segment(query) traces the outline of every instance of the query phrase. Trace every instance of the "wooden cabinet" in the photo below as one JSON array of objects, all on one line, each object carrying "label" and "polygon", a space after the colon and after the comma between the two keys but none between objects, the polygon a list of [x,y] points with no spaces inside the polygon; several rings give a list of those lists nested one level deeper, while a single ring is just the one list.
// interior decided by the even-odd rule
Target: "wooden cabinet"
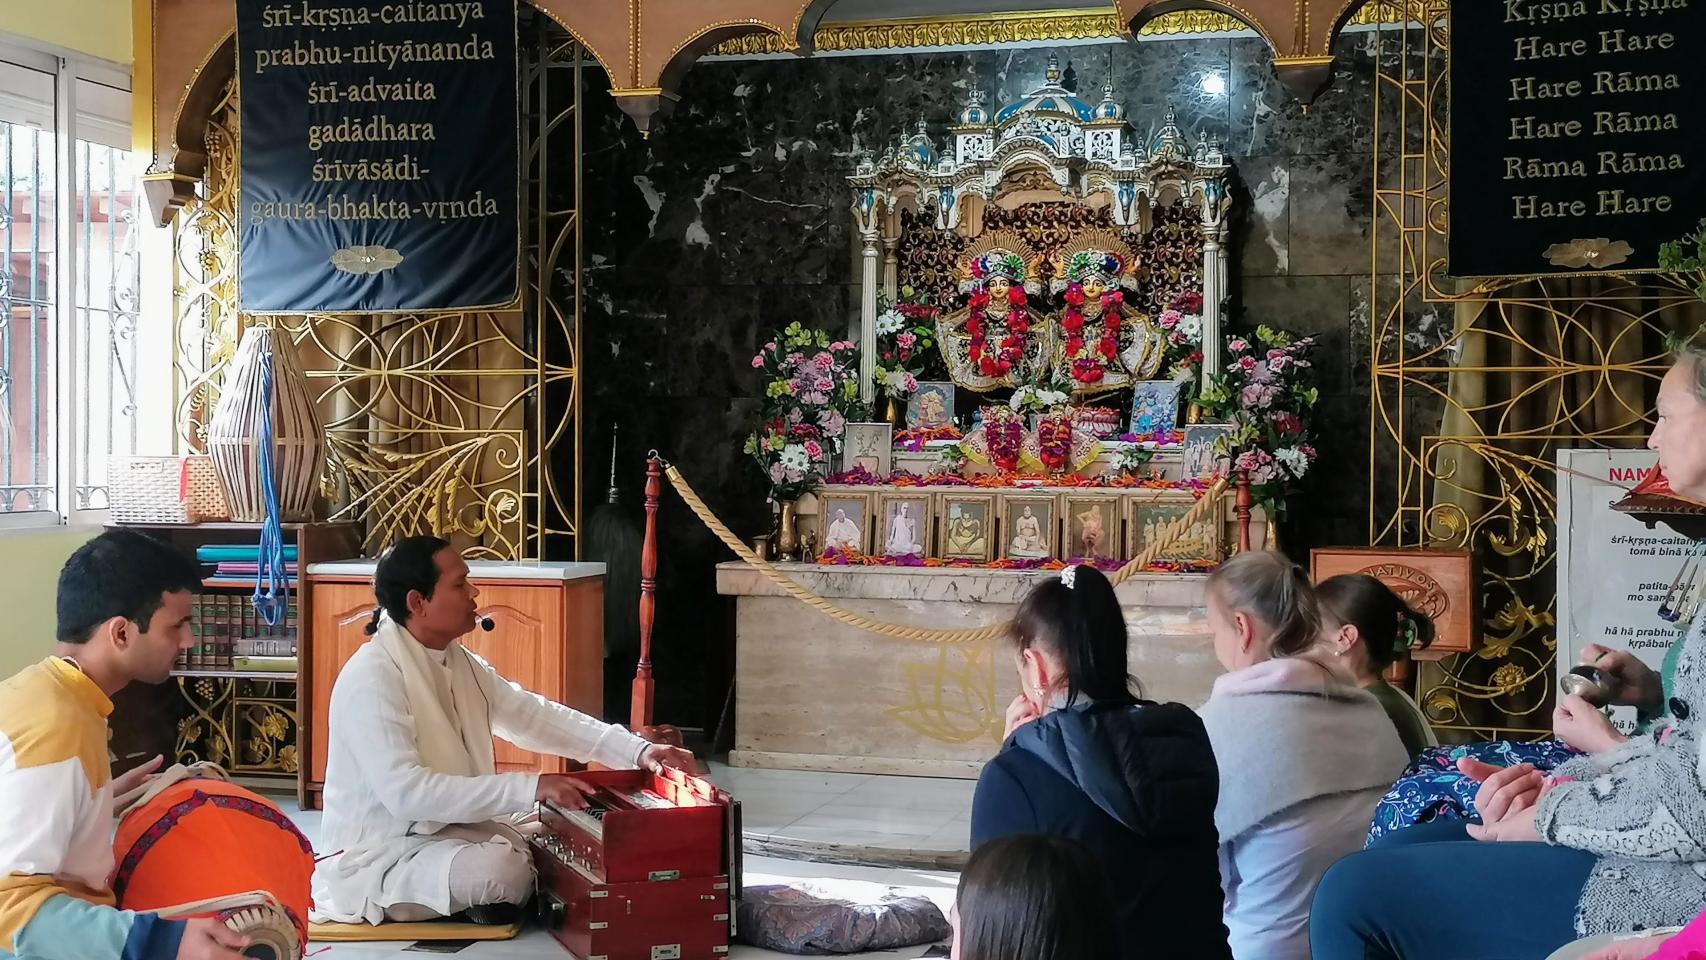
[{"label": "wooden cabinet", "polygon": [[[492,632],[477,629],[461,642],[490,663],[499,674],[526,689],[596,717],[601,714],[603,690],[603,566],[598,564],[505,563],[472,563],[470,580],[480,589],[479,610],[495,622]],[[375,605],[371,584],[372,561],[315,565],[306,572],[306,583],[313,613],[305,639],[304,698],[309,758],[302,768],[303,803],[317,807],[324,781],[329,742],[327,715],[333,686],[344,663],[368,638],[364,632]],[[498,772],[563,772],[571,768],[563,759],[532,754],[499,740],[494,745]]]}]

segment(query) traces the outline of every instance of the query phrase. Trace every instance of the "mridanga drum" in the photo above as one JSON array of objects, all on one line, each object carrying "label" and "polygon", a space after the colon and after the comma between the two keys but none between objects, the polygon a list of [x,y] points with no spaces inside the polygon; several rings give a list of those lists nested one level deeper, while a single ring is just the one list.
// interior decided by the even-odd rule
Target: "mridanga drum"
[{"label": "mridanga drum", "polygon": [[175,767],[163,788],[152,788],[124,812],[115,837],[115,872],[112,884],[119,908],[176,918],[215,917],[252,941],[244,955],[261,960],[300,960],[306,943],[313,855],[309,841],[275,805],[249,790],[214,777],[197,777],[194,772]]}]

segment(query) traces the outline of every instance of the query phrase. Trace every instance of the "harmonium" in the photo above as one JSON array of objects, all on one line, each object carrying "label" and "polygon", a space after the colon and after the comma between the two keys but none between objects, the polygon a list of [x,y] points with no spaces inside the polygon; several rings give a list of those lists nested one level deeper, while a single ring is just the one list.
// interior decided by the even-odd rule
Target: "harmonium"
[{"label": "harmonium", "polygon": [[727,955],[734,928],[742,855],[739,802],[707,781],[678,771],[613,770],[578,773],[574,776],[591,788],[585,809],[569,810],[547,801],[540,806],[540,831],[531,841],[539,878],[539,909],[544,926],[578,960],[719,960]]}]

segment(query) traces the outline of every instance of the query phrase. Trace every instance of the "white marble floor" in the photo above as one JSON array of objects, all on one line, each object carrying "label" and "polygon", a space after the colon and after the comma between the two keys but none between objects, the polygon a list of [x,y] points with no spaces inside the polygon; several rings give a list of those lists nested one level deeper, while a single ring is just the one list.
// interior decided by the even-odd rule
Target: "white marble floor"
[{"label": "white marble floor", "polygon": [[[731,768],[713,763],[712,779],[741,799],[748,846],[784,856],[746,854],[744,883],[754,885],[801,879],[879,883],[932,898],[946,912],[953,898],[957,874],[944,870],[850,865],[823,861],[952,863],[963,857],[968,844],[972,781]],[[544,931],[531,927],[513,941],[473,944],[453,955],[470,960],[520,960],[524,958],[559,960],[569,955]],[[423,956],[402,943],[310,944],[310,955],[318,960],[371,960]],[[318,840],[320,813],[295,809],[293,803],[285,808],[311,840]],[[898,951],[855,955],[854,960],[898,960],[923,956],[925,946]],[[784,955],[737,944],[730,950],[733,960],[760,960]]]}]

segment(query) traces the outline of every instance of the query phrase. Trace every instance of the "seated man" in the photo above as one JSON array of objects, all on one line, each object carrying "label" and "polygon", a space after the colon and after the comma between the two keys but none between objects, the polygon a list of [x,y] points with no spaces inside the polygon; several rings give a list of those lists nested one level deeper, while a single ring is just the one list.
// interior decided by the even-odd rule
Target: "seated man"
[{"label": "seated man", "polygon": [[314,919],[344,922],[418,921],[467,912],[470,919],[496,921],[517,911],[482,907],[523,904],[533,893],[533,870],[527,843],[507,821],[545,799],[570,807],[584,806],[576,780],[564,775],[494,773],[493,734],[523,749],[616,767],[692,767],[689,751],[648,741],[519,688],[456,641],[475,627],[477,589],[468,582],[469,567],[447,542],[434,536],[399,540],[378,562],[373,583],[379,607],[368,629],[375,637],[355,652],[334,683],[329,712],[329,741],[321,848],[331,853],[313,874]]},{"label": "seated man", "polygon": [[134,532],[115,529],[78,548],[61,570],[57,593],[57,646],[54,654],[0,684],[0,870],[0,957],[82,960],[188,960],[240,960],[247,941],[213,919],[175,920],[117,909],[108,882],[114,866],[113,797],[141,784],[159,758],[115,780],[110,773],[107,718],[112,709],[111,697],[134,680],[157,684],[167,680],[178,652],[193,644],[190,628],[191,597],[202,581],[196,563],[166,545]]}]

